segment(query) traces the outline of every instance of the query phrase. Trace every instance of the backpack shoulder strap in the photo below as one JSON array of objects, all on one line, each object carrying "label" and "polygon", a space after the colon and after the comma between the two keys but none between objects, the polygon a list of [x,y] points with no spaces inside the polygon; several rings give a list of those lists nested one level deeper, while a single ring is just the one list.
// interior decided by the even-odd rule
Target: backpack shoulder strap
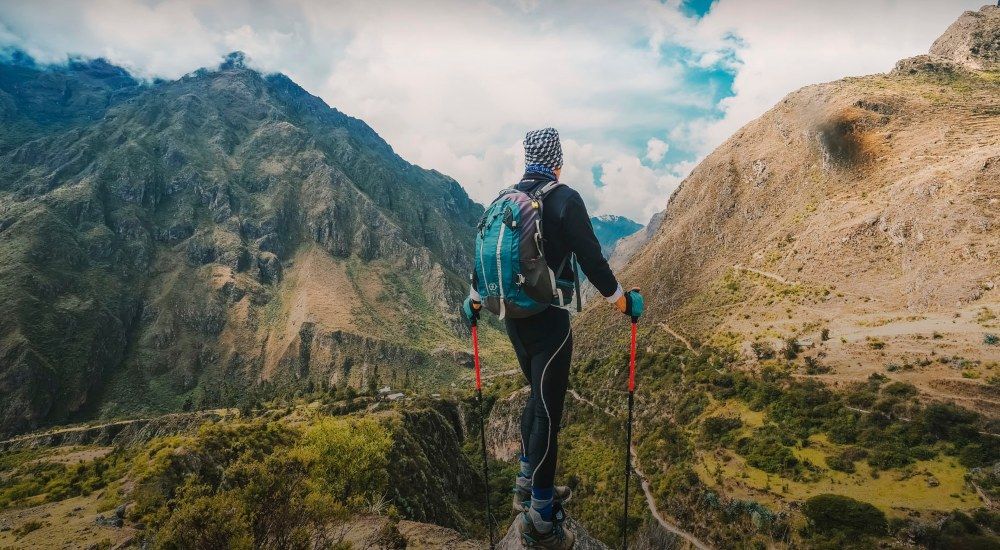
[{"label": "backpack shoulder strap", "polygon": [[532,193],[532,194],[536,199],[541,200],[550,192],[554,189],[563,184],[557,180],[546,183],[544,186],[543,186]]}]

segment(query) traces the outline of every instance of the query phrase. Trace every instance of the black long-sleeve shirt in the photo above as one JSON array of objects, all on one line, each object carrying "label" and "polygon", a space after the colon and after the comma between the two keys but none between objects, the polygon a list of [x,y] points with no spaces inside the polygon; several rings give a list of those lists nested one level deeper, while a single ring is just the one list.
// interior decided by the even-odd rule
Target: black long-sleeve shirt
[{"label": "black long-sleeve shirt", "polygon": [[[622,290],[616,278],[602,252],[583,199],[577,191],[566,185],[558,185],[544,197],[542,215],[545,261],[554,272],[570,253],[575,253],[580,266],[586,276],[604,297],[613,302],[620,297]],[[516,186],[520,191],[531,192],[551,181],[544,177],[528,173]],[[575,276],[570,262],[566,261],[561,271],[555,274],[558,279],[573,281]],[[477,300],[475,273],[473,273],[472,297]]]}]

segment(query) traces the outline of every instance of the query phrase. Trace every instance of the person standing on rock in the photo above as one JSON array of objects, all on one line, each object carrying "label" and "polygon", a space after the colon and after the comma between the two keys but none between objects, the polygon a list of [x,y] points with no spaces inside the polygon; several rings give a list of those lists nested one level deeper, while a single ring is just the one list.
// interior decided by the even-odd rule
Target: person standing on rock
[{"label": "person standing on rock", "polygon": [[[486,212],[478,227],[475,266],[470,294],[462,306],[464,315],[472,322],[477,321],[483,302],[503,320],[523,374],[530,385],[530,394],[521,416],[521,444],[520,471],[515,481],[513,507],[520,514],[519,531],[526,546],[550,549],[572,548],[576,537],[561,527],[565,516],[562,506],[571,496],[570,488],[554,484],[558,446],[558,432],[567,390],[573,342],[568,306],[573,303],[575,273],[568,259],[574,254],[583,272],[604,297],[628,317],[638,317],[643,311],[643,300],[637,288],[624,292],[603,255],[581,194],[559,181],[563,160],[559,134],[553,127],[527,132],[524,142],[526,172],[513,188],[505,189]],[[522,296],[522,287],[533,284],[549,288],[554,299],[537,304]],[[510,260],[504,253],[508,246],[523,255],[532,251],[545,273],[537,277],[532,259]],[[510,246],[503,239],[505,234],[516,242]]]}]

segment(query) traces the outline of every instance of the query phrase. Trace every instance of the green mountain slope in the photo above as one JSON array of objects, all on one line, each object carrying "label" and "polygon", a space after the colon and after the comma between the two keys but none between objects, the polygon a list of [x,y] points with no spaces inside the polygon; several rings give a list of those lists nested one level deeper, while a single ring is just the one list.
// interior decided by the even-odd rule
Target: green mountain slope
[{"label": "green mountain slope", "polygon": [[[0,65],[4,116],[18,124],[3,129],[0,166],[0,434],[21,431],[43,423],[73,419],[78,412],[107,415],[227,403],[262,377],[278,384],[426,382],[465,361],[461,324],[454,312],[463,292],[472,228],[482,210],[453,179],[405,162],[369,126],[332,108],[282,75],[265,75],[246,67],[241,54],[231,54],[217,70],[199,70],[175,81],[139,85],[124,72],[103,62],[78,63],[61,68],[35,66],[22,55]],[[57,102],[51,97],[55,89],[65,90]]]}]

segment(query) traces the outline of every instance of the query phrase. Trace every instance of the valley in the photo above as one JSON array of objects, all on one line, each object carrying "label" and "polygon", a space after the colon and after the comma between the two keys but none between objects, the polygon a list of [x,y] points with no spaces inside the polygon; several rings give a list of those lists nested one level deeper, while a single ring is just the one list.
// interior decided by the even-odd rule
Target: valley
[{"label": "valley", "polygon": [[[520,413],[527,391],[500,322],[482,320],[483,408],[474,395],[467,326],[457,311],[467,291],[471,236],[483,210],[454,179],[403,160],[370,126],[328,105],[281,74],[259,73],[240,52],[174,80],[143,81],[101,59],[46,66],[20,51],[0,63],[0,366],[0,548],[487,548],[486,487],[501,548],[517,547],[509,492],[520,449]],[[701,161],[645,227],[620,217],[595,217],[622,285],[642,287],[647,311],[640,320],[633,468],[627,523],[630,548],[706,548],[994,548],[1000,545],[1000,191],[1000,7],[964,13],[924,55],[902,60],[888,72],[811,85],[791,93]],[[556,477],[574,490],[567,508],[582,538],[577,550],[618,545],[623,504],[628,321],[598,299],[573,318],[575,346]],[[481,473],[481,453],[488,454],[489,477]]]}]

